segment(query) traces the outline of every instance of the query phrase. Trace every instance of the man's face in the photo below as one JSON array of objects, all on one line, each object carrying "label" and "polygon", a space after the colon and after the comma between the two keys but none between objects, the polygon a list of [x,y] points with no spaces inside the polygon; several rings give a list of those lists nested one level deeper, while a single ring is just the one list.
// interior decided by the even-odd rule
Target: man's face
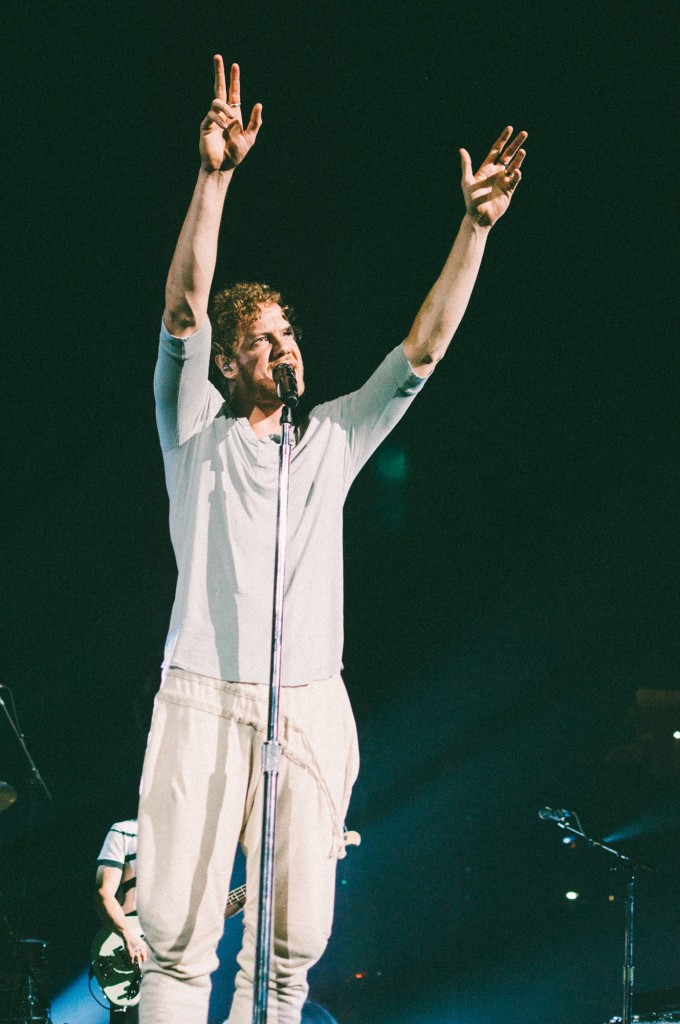
[{"label": "man's face", "polygon": [[232,401],[241,405],[254,405],[264,408],[280,405],[273,376],[273,369],[280,363],[288,363],[294,368],[300,396],[304,390],[304,374],[302,358],[293,329],[278,304],[260,304],[260,316],[244,328],[227,369],[224,369],[224,359],[218,357],[218,364],[227,378],[233,381]]}]

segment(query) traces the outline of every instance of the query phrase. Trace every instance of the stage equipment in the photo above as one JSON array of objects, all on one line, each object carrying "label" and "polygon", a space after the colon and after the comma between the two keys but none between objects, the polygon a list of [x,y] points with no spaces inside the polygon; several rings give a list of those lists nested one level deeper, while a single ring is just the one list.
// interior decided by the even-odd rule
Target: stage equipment
[{"label": "stage equipment", "polygon": [[[9,994],[9,1010],[0,1009],[0,1024],[50,1024],[50,1007],[46,998],[44,981],[47,968],[47,942],[36,938],[20,938],[22,927],[18,923],[12,930],[12,950],[7,959],[2,965],[2,977],[9,980],[5,987]],[[20,891],[19,910],[16,917],[21,921],[22,914],[21,907],[28,897],[29,870],[32,865],[32,850],[30,845],[36,832],[37,802],[40,796],[53,799],[28,749],[11,689],[0,683],[0,704],[27,760],[30,772],[30,804],[29,845],[24,854],[25,876]],[[16,801],[17,795],[13,788],[3,782],[0,786],[0,811]]]},{"label": "stage equipment", "polygon": [[[636,1013],[633,1018],[634,1022],[641,1024],[678,1024],[680,1020],[680,986],[636,994],[635,1003]],[[621,1018],[617,1016],[612,1019],[615,1024],[619,1024]]]},{"label": "stage equipment", "polygon": [[46,995],[46,982],[48,942],[37,938],[26,938],[15,941],[9,957],[9,963],[3,963],[2,980],[0,987],[0,1024],[51,1024],[50,1005]]},{"label": "stage equipment", "polygon": [[[302,1011],[301,1024],[338,1024],[337,1020],[328,1011],[318,1004],[309,1000],[305,1002]],[[225,1019],[221,1024],[229,1024]]]},{"label": "stage equipment", "polygon": [[293,439],[293,427],[291,410],[297,403],[297,390],[290,387],[291,368],[282,363],[273,370],[279,395],[284,403],[281,416],[281,434],[278,481],[276,541],[274,568],[274,586],[267,739],[262,749],[263,793],[263,810],[254,985],[253,1024],[267,1024],[268,988],[272,931],[275,831],[281,746],[278,740],[285,568],[290,462]]},{"label": "stage equipment", "polygon": [[[537,813],[542,819],[553,820],[558,827],[571,834],[585,840],[589,848],[602,850],[618,859],[621,870],[626,870],[628,878],[626,887],[625,910],[624,944],[623,991],[623,1016],[615,1019],[623,1024],[632,1024],[636,1020],[633,1016],[634,962],[634,914],[636,877],[640,870],[652,871],[649,866],[635,861],[617,849],[587,835],[582,827],[578,814],[574,812],[562,811],[547,813],[551,808],[544,808]],[[576,826],[569,824],[570,819],[576,822]]]},{"label": "stage equipment", "polygon": [[301,1020],[301,1024],[337,1024],[336,1019],[324,1008],[315,1002],[307,1001],[303,1007]]},{"label": "stage equipment", "polygon": [[[11,728],[16,736],[28,762],[31,774],[31,779],[34,789],[40,789],[46,798],[51,799],[51,795],[27,747],[24,734],[21,729],[11,689],[7,685],[0,684],[0,705],[4,710]],[[8,700],[4,699],[3,692],[7,695]]]},{"label": "stage equipment", "polygon": [[[633,1024],[677,1024],[680,1020],[680,1014],[674,1013],[670,1015],[664,1014],[659,1015],[655,1014],[642,1016],[634,1015],[632,1019]],[[622,1020],[621,1016],[615,1016],[608,1021],[607,1024],[621,1024]]]},{"label": "stage equipment", "polygon": [[538,811],[538,817],[544,820],[551,820],[559,823],[573,817],[573,813],[565,809],[561,809],[555,810],[549,807],[545,807]]},{"label": "stage equipment", "polygon": [[[123,939],[114,931],[104,926],[96,934],[91,947],[91,965],[89,973],[90,982],[94,976],[110,1005],[124,1008],[137,1005],[140,999],[141,971],[140,965],[132,962],[126,950]],[[243,885],[229,892],[226,902],[224,914],[225,919],[235,915],[242,910],[246,899],[246,886]],[[137,913],[126,915],[139,937],[144,938]]]},{"label": "stage equipment", "polygon": [[[132,961],[126,950],[124,941],[117,933],[103,927],[94,938],[91,948],[91,966],[89,972],[90,982],[94,976],[106,998],[111,1005],[125,1008],[137,1005],[140,999],[141,967]],[[127,917],[139,938],[144,939],[138,915],[128,913]]]}]

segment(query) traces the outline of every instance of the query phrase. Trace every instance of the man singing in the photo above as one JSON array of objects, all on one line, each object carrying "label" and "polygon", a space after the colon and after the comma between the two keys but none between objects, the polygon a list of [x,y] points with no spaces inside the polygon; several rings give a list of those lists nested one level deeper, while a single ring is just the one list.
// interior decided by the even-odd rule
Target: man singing
[{"label": "man singing", "polygon": [[[177,588],[143,774],[139,815],[138,906],[151,957],[145,965],[140,1018],[143,1024],[206,1024],[210,984],[237,843],[246,854],[248,895],[238,976],[228,1024],[251,1024],[263,784],[261,753],[267,726],[281,404],[273,377],[277,365],[290,364],[300,393],[304,391],[304,369],[295,317],[278,292],[264,284],[239,284],[218,293],[207,316],[223,206],[234,173],[254,145],[262,123],[262,106],[256,103],[245,127],[242,120],[239,67],[232,64],[228,87],[222,57],[215,56],[215,100],[201,125],[199,176],[168,275],[155,385],[158,425],[170,503],[170,528],[178,569]],[[344,855],[344,818],[358,767],[356,729],[342,678],[342,511],[347,491],[364,463],[404,414],[447,349],[468,303],[491,226],[505,213],[520,179],[526,134],[507,127],[473,176],[469,154],[460,150],[465,215],[449,256],[404,342],[389,352],[366,383],[354,392],[314,408],[297,426],[291,460],[280,722],[282,748],[275,853],[275,894],[268,1024],[299,1024],[307,990],[307,972],[323,953],[331,931],[337,858]],[[210,354],[228,400],[208,379]]]}]

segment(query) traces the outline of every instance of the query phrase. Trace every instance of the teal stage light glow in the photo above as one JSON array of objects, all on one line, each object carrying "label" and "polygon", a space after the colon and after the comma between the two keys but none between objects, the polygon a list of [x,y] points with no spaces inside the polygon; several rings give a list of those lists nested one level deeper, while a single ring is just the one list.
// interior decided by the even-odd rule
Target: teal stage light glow
[{"label": "teal stage light glow", "polygon": [[[109,1017],[109,1012],[103,1006],[99,1006],[90,992],[88,985],[88,971],[84,970],[71,984],[52,1000],[51,1009],[52,1024],[107,1024]],[[96,991],[97,983],[93,982]],[[104,1001],[103,995],[99,997]]]}]

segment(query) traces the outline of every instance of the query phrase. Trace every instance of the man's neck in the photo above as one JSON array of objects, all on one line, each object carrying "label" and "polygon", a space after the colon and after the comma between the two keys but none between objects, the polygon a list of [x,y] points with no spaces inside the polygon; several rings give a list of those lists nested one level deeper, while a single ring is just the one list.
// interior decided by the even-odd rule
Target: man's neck
[{"label": "man's neck", "polygon": [[254,405],[247,409],[240,408],[236,405],[232,405],[233,412],[238,416],[246,419],[258,440],[262,439],[273,434],[281,434],[281,423],[282,405],[264,408]]}]

